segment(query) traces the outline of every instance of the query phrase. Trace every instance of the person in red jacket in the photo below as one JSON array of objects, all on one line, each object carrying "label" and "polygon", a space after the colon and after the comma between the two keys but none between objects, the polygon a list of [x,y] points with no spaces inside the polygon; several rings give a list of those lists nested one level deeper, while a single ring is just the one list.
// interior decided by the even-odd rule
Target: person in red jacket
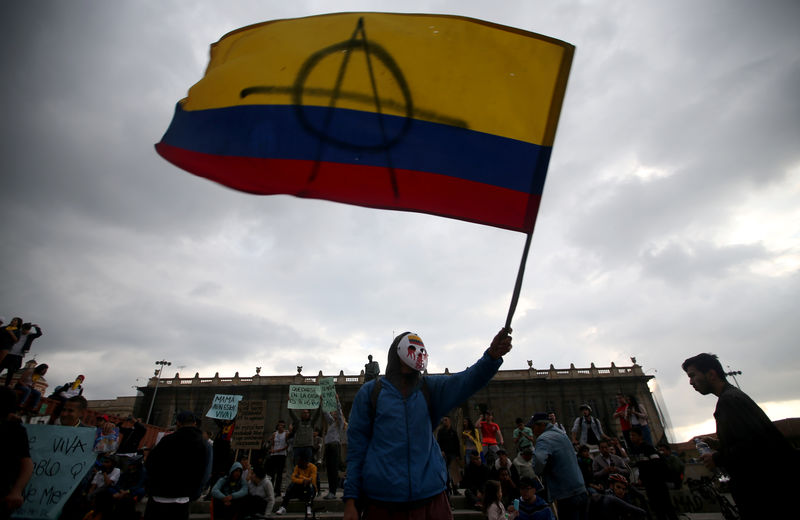
[{"label": "person in red jacket", "polygon": [[488,467],[492,468],[496,459],[498,450],[504,442],[501,430],[498,424],[494,422],[494,418],[492,412],[488,410],[480,416],[481,418],[476,425],[480,430],[481,434],[484,458]]}]

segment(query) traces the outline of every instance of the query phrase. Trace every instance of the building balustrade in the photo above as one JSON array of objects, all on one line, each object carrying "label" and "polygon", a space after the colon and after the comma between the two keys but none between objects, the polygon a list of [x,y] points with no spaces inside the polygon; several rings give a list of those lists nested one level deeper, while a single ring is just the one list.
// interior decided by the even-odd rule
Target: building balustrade
[{"label": "building balustrade", "polygon": [[[358,375],[345,375],[342,370],[338,375],[325,376],[321,372],[316,376],[306,376],[300,373],[288,376],[264,376],[257,374],[251,377],[240,377],[237,371],[233,377],[220,377],[218,372],[211,378],[206,377],[201,378],[197,372],[193,378],[181,378],[178,372],[173,378],[160,378],[159,386],[181,386],[185,385],[206,386],[261,385],[317,384],[320,378],[332,377],[336,385],[362,385],[365,381],[364,370]],[[499,370],[494,379],[503,380],[545,379],[549,380],[566,379],[585,379],[611,377],[645,377],[650,380],[653,376],[644,373],[638,363],[631,366],[618,367],[612,362],[609,367],[596,367],[593,362],[588,368],[576,368],[572,363],[568,369],[557,369],[551,364],[549,369],[537,369],[531,366],[527,369],[509,370]],[[148,387],[156,385],[157,376],[148,380]],[[451,375],[449,369],[445,368],[444,375]]]}]

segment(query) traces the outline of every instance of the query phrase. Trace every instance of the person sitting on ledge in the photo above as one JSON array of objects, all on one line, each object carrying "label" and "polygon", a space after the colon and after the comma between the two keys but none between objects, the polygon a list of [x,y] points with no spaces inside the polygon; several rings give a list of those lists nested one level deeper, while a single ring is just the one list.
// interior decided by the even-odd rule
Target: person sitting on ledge
[{"label": "person sitting on ledge", "polygon": [[312,514],[312,501],[316,494],[315,484],[317,479],[317,470],[316,466],[308,461],[307,455],[303,453],[298,457],[298,463],[294,468],[291,478],[291,482],[288,487],[282,501],[281,506],[275,514],[281,515],[286,513],[289,501],[293,498],[297,498],[303,501],[306,506],[306,515]]},{"label": "person sitting on ledge", "polygon": [[227,476],[219,478],[212,490],[214,517],[217,520],[237,519],[245,504],[245,498],[248,494],[248,486],[243,477],[244,468],[240,462],[234,462]]}]

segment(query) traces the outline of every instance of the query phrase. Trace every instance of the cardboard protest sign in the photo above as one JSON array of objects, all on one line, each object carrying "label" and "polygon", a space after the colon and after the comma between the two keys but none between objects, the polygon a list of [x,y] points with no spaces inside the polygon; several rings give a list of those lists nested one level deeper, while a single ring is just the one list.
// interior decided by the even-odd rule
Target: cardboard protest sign
[{"label": "cardboard protest sign", "polygon": [[238,405],[244,396],[238,395],[215,394],[211,407],[206,414],[206,417],[223,420],[232,420],[236,417],[238,410]]},{"label": "cardboard protest sign", "polygon": [[320,403],[320,387],[316,385],[289,385],[289,396],[288,409],[315,409],[319,407]]},{"label": "cardboard protest sign", "polygon": [[11,516],[15,518],[38,519],[54,519],[58,518],[65,503],[92,466],[96,459],[93,447],[95,428],[55,426],[28,423],[25,427],[28,436],[30,452],[34,467],[33,474],[24,491],[24,504]]},{"label": "cardboard protest sign", "polygon": [[334,378],[330,377],[328,378],[321,378],[319,381],[319,386],[322,398],[322,411],[329,412],[337,410],[337,404],[335,387],[334,382]]},{"label": "cardboard protest sign", "polygon": [[235,449],[257,449],[261,447],[264,435],[264,425],[266,414],[266,400],[255,400],[253,401],[240,401],[239,406],[235,431],[233,435],[232,446]]}]

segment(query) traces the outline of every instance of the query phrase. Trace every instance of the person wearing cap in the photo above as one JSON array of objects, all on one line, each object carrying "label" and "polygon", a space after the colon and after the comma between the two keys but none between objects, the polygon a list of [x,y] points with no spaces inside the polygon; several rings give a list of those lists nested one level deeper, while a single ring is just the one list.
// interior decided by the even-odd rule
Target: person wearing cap
[{"label": "person wearing cap", "polygon": [[573,445],[589,445],[591,452],[596,452],[600,440],[609,438],[604,433],[599,420],[592,416],[592,410],[590,406],[584,403],[578,408],[582,415],[575,419],[572,430],[571,429]]},{"label": "person wearing cap", "polygon": [[588,499],[584,480],[576,458],[574,449],[568,438],[555,428],[548,418],[547,413],[537,412],[532,416],[527,425],[531,427],[536,438],[534,453],[534,469],[537,475],[543,477],[550,499],[555,501],[559,515],[559,520],[584,520]]},{"label": "person wearing cap", "polygon": [[544,489],[538,479],[527,477],[521,477],[519,487],[520,499],[516,508],[518,513],[517,520],[556,520],[552,510],[544,499],[537,494]]},{"label": "person wearing cap", "polygon": [[55,397],[55,398],[63,403],[70,398],[76,396],[81,396],[83,392],[82,384],[85,379],[85,375],[78,375],[73,383],[67,383],[56,389],[55,396],[51,395],[51,398]]},{"label": "person wearing cap", "polygon": [[489,347],[477,362],[465,371],[450,375],[423,376],[428,363],[428,351],[418,334],[406,332],[396,337],[389,348],[385,377],[364,384],[356,395],[351,411],[348,437],[347,478],[343,497],[345,501],[344,520],[359,519],[359,507],[367,519],[398,518],[442,520],[453,518],[446,494],[447,470],[441,451],[432,434],[433,428],[445,414],[488,384],[502,363],[502,358],[512,347],[509,329],[503,329],[494,338]]},{"label": "person wearing cap", "polygon": [[170,519],[188,519],[190,502],[198,497],[206,465],[206,449],[201,432],[196,426],[196,417],[190,411],[181,411],[176,418],[177,428],[174,433],[167,435],[150,451],[145,464],[147,475],[146,489],[149,496],[145,512],[145,520]]}]

